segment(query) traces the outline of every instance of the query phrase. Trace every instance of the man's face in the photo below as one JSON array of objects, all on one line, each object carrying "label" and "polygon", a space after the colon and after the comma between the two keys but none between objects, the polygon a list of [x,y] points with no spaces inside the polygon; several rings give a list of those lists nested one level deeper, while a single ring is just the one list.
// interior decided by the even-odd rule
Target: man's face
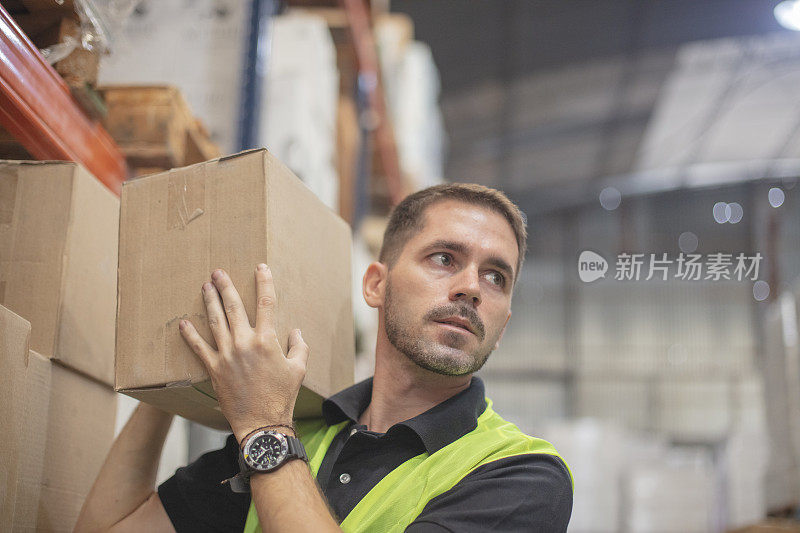
[{"label": "man's face", "polygon": [[482,367],[489,355],[496,347],[510,317],[510,304],[518,253],[517,243],[512,228],[504,217],[495,211],[467,203],[447,199],[426,208],[424,228],[407,242],[388,274],[384,304],[385,328],[389,342],[419,366],[440,374],[456,376],[473,373]]}]

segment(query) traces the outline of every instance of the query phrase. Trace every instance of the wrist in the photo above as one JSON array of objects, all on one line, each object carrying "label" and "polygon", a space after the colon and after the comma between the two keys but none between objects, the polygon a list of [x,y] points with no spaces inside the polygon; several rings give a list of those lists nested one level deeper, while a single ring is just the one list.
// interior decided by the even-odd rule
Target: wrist
[{"label": "wrist", "polygon": [[273,431],[287,435],[297,437],[297,432],[292,420],[279,422],[262,424],[263,425],[252,426],[248,429],[234,430],[234,434],[238,442],[240,447],[242,447],[247,439],[254,433],[261,430],[268,430]]}]

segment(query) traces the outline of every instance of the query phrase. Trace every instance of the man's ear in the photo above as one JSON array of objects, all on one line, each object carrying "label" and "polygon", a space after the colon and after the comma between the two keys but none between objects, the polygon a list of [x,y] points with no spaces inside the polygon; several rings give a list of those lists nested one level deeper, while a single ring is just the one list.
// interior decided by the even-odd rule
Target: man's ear
[{"label": "man's ear", "polygon": [[508,324],[510,320],[512,313],[510,309],[506,319],[506,320],[496,343],[493,349],[493,350],[497,350],[499,347],[500,341],[502,338],[506,330]]},{"label": "man's ear", "polygon": [[362,281],[362,290],[365,301],[370,307],[375,308],[383,306],[385,295],[385,288],[388,275],[388,267],[384,264],[380,262],[373,262],[367,268]]}]

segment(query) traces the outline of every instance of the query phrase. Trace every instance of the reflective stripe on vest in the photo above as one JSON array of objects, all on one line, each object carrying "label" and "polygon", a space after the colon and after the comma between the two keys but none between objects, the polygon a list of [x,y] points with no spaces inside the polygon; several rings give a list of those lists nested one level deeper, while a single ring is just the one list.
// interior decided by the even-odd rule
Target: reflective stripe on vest
[{"label": "reflective stripe on vest", "polygon": [[[401,532],[417,518],[429,501],[454,487],[462,478],[481,465],[511,456],[534,453],[553,455],[563,460],[552,445],[546,441],[525,435],[514,425],[501,418],[492,408],[492,402],[486,397],[487,407],[478,419],[477,428],[431,455],[423,453],[404,462],[381,479],[357,504],[340,525],[344,532]],[[310,470],[315,479],[327,451],[336,434],[347,425],[347,421],[328,427],[321,418],[309,421],[301,421],[296,424],[299,436],[308,453]],[[261,529],[254,504],[252,500],[243,533],[260,533]]]}]

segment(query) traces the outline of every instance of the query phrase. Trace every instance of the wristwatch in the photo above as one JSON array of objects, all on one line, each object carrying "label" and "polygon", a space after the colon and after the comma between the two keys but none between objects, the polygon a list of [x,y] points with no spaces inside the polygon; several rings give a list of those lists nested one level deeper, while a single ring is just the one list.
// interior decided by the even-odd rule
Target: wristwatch
[{"label": "wristwatch", "polygon": [[250,477],[256,473],[265,473],[274,471],[290,460],[297,459],[309,461],[303,445],[298,438],[275,431],[269,430],[258,430],[248,436],[239,450],[239,460],[240,472],[235,476],[224,481],[229,483],[234,493],[250,493]]}]

